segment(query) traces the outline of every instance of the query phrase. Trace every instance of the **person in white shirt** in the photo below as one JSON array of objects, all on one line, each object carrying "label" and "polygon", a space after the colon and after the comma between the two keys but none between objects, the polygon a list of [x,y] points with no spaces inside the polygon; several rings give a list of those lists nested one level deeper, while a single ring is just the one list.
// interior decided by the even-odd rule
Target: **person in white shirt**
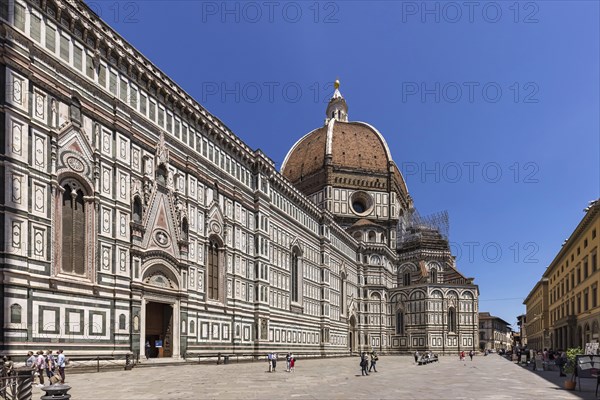
[{"label": "person in white shirt", "polygon": [[36,362],[36,370],[38,371],[39,375],[39,379],[40,385],[44,386],[44,377],[46,366],[46,361],[44,356],[44,352],[40,350],[37,354],[38,354]]},{"label": "person in white shirt", "polygon": [[65,383],[65,371],[66,359],[62,349],[59,349],[57,352],[58,356],[56,362],[56,364],[58,368],[61,379],[60,383],[63,384]]}]

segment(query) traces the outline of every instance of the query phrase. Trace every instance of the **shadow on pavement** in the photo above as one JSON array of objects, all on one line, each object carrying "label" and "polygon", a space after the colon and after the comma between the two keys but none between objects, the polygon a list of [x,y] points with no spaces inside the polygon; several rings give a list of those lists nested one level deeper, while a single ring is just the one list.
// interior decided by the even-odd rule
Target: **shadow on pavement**
[{"label": "shadow on pavement", "polygon": [[[574,390],[568,390],[564,389],[564,381],[570,379],[570,376],[564,377],[559,377],[559,371],[534,371],[532,364],[527,365],[521,364],[517,364],[520,366],[524,373],[530,373],[538,376],[553,384],[550,388],[554,389],[558,392],[562,392],[571,394],[585,400],[594,400],[598,399],[595,395],[596,387],[596,379],[578,379],[576,389]],[[513,361],[507,360],[508,363]],[[599,389],[599,395],[600,393],[600,387]]]}]

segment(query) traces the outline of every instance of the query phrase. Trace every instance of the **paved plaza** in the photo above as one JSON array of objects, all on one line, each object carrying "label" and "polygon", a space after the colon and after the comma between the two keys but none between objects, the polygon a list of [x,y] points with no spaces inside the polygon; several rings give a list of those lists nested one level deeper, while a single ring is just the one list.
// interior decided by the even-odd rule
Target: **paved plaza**
[{"label": "paved plaza", "polygon": [[[67,383],[73,387],[70,392],[74,400],[105,398],[113,400],[156,399],[288,399],[523,399],[594,399],[595,382],[585,381],[583,391],[568,392],[558,386],[558,372],[535,373],[496,355],[486,356],[476,356],[473,361],[460,362],[457,357],[441,357],[440,362],[416,367],[411,356],[381,356],[378,365],[379,372],[364,377],[360,376],[359,357],[330,359],[299,360],[293,373],[285,373],[285,360],[279,360],[276,373],[267,373],[267,362],[246,363],[223,365],[187,365],[146,368],[136,368],[131,371],[117,371],[67,375]],[[37,399],[42,393],[37,387],[32,398]]]}]

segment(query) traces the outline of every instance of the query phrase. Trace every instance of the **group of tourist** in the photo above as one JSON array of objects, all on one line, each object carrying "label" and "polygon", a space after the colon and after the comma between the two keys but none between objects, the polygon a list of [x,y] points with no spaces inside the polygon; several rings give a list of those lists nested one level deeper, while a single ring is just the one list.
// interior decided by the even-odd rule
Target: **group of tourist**
[{"label": "group of tourist", "polygon": [[[286,358],[286,372],[294,372],[295,370],[296,357],[291,353],[287,353]],[[267,355],[267,359],[269,364],[269,372],[276,372],[277,360],[278,356],[276,352],[272,352]]]},{"label": "group of tourist", "polygon": [[[459,354],[459,360],[461,361],[465,361],[466,359],[466,355],[465,351],[461,351]],[[470,358],[471,361],[473,361],[473,357],[475,353],[473,350],[470,350],[468,354]]]},{"label": "group of tourist", "polygon": [[34,354],[33,350],[28,352],[26,362],[26,367],[30,367],[35,372],[34,374],[38,379],[38,387],[44,386],[44,375],[47,376],[50,384],[61,383],[65,383],[65,368],[67,361],[62,349],[57,351],[56,356],[54,356],[52,350],[47,350],[45,353],[41,350]]},{"label": "group of tourist", "polygon": [[374,349],[369,355],[364,351],[361,355],[360,365],[361,369],[361,376],[368,376],[370,371],[378,372],[376,368],[376,363],[378,360],[377,354]]}]

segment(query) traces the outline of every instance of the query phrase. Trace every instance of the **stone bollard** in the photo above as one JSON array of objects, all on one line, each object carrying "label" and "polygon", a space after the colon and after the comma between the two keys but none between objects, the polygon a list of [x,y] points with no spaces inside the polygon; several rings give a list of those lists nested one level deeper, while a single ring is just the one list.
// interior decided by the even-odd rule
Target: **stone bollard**
[{"label": "stone bollard", "polygon": [[57,384],[45,386],[40,389],[47,393],[41,397],[41,400],[67,400],[71,398],[71,395],[67,393],[72,387],[64,384]]},{"label": "stone bollard", "polygon": [[19,368],[14,369],[17,379],[16,394],[16,400],[29,400],[32,398],[33,370],[29,367],[23,367]]}]

